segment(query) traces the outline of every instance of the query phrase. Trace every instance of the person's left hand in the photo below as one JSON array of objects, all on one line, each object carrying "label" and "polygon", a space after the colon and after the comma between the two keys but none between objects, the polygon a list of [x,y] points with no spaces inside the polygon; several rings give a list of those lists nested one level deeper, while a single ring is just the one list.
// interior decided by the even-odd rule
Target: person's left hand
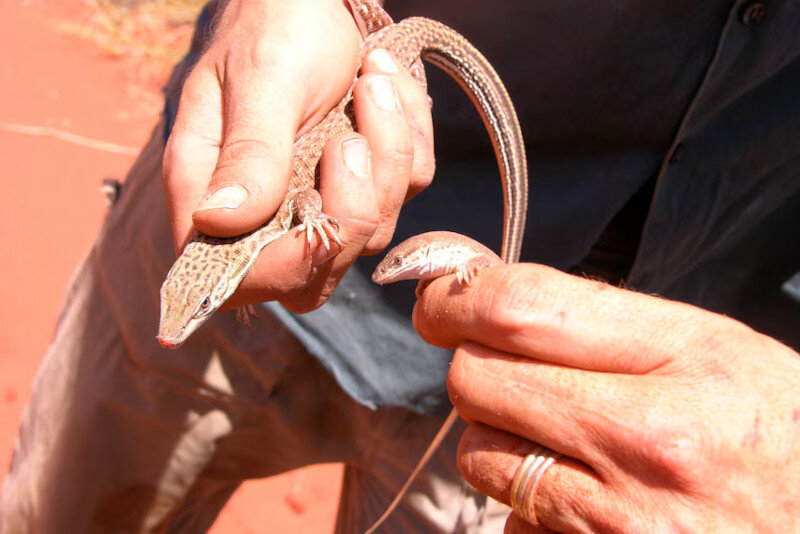
[{"label": "person's left hand", "polygon": [[480,491],[509,505],[512,480],[524,456],[538,443],[564,455],[544,473],[531,505],[540,526],[531,526],[512,513],[505,532],[641,531],[786,532],[800,529],[800,358],[796,352],[732,319],[691,306],[609,286],[536,265],[500,265],[481,272],[470,287],[459,288],[454,276],[435,280],[423,294],[414,311],[415,326],[427,342],[456,350],[447,381],[452,402],[471,426],[462,438],[458,458],[464,477]]}]

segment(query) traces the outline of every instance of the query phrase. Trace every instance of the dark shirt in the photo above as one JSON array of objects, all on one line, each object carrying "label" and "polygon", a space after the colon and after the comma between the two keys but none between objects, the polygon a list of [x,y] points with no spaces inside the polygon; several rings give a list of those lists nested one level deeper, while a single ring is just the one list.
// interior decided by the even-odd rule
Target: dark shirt
[{"label": "dark shirt", "polygon": [[[800,276],[790,281],[800,267],[800,3],[793,0],[758,2],[663,0],[581,0],[513,2],[406,0],[387,4],[395,19],[420,14],[441,20],[467,36],[494,63],[516,105],[527,144],[531,195],[522,260],[547,264],[566,271],[602,277],[638,290],[688,302],[740,319],[795,348],[800,349]],[[361,258],[325,306],[299,317],[274,304],[268,305],[356,399],[370,406],[397,405],[431,413],[446,410],[445,376],[451,353],[425,345],[413,330],[409,319],[414,300],[411,282],[378,287],[368,279],[379,258]],[[502,207],[501,187],[488,138],[468,100],[447,77],[428,67],[434,109],[437,171],[433,185],[404,208],[393,243],[426,230],[443,229],[465,233],[499,251]]]}]

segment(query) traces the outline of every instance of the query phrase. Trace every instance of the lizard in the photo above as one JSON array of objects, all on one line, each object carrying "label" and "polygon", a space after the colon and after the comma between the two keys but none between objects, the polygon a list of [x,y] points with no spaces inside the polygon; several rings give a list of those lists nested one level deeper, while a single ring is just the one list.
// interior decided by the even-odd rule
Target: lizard
[{"label": "lizard", "polygon": [[[378,265],[372,275],[372,281],[381,285],[398,281],[415,279],[419,280],[416,290],[416,297],[420,297],[429,283],[440,276],[455,274],[458,282],[462,287],[470,284],[482,269],[504,263],[503,259],[486,246],[470,238],[458,233],[443,231],[433,231],[417,235],[407,239],[390,250]],[[379,527],[398,505],[410,486],[426,464],[457,419],[457,411],[453,408],[399,491],[384,513],[379,518],[365,533],[371,534]],[[518,260],[519,250],[509,250],[504,240],[502,256],[509,262]],[[510,224],[516,224],[518,220],[512,220]]]},{"label": "lizard", "polygon": [[417,235],[407,239],[390,250],[376,268],[372,276],[372,281],[381,285],[398,281],[415,279],[420,280],[415,292],[418,299],[430,281],[448,274],[456,274],[459,284],[463,286],[468,285],[481,269],[498,264],[503,263],[502,259],[490,249],[482,244],[461,234],[445,231],[433,231]]},{"label": "lizard", "polygon": [[[356,128],[352,110],[353,88],[352,84],[345,96],[320,122],[295,141],[289,189],[275,215],[264,225],[244,235],[231,238],[218,238],[195,232],[169,271],[160,291],[160,317],[157,339],[165,348],[174,348],[180,345],[232,295],[264,247],[294,228],[305,232],[311,249],[314,234],[318,234],[324,246],[328,246],[329,238],[339,242],[336,220],[322,211],[321,198],[315,187],[315,173],[325,142],[336,134]],[[349,0],[355,19],[365,37],[360,52],[363,57],[376,47],[388,50],[399,64],[410,70],[420,83],[425,84],[420,58],[442,69],[455,79],[472,100],[489,133],[501,173],[505,209],[503,237],[504,259],[514,261],[519,252],[527,202],[527,169],[522,135],[513,105],[499,77],[488,61],[466,39],[444,24],[422,17],[410,17],[395,24],[376,0]]]}]

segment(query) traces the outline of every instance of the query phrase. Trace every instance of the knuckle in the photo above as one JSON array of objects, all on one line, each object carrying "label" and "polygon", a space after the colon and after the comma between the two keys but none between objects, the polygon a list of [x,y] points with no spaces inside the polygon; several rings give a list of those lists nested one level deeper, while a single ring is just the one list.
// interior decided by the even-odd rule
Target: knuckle
[{"label": "knuckle", "polygon": [[473,460],[475,456],[471,453],[473,438],[473,431],[474,426],[470,425],[464,432],[460,438],[456,460],[458,468],[463,477],[469,481],[473,475],[477,470]]},{"label": "knuckle", "polygon": [[217,166],[217,170],[237,165],[249,160],[258,159],[266,159],[269,155],[269,148],[264,141],[256,138],[243,138],[225,142],[220,151]]},{"label": "knuckle", "polygon": [[390,243],[392,239],[394,231],[394,224],[379,224],[375,229],[373,234],[365,246],[363,252],[364,254],[369,255],[377,254],[386,248]]},{"label": "knuckle", "polygon": [[366,243],[372,238],[378,228],[379,222],[377,217],[349,216],[340,218],[339,222],[345,230],[348,243]]},{"label": "knuckle", "polygon": [[487,469],[487,459],[485,453],[487,442],[491,442],[492,436],[481,425],[470,424],[461,436],[458,446],[456,459],[459,470],[462,474],[474,487],[492,487],[493,473]]},{"label": "knuckle", "polygon": [[308,313],[317,309],[327,302],[341,279],[335,276],[326,276],[324,279],[320,278],[306,287],[298,290],[280,300],[281,304],[293,313],[298,314]]},{"label": "knuckle", "polygon": [[[310,273],[304,270],[297,272],[289,284],[282,284],[281,290],[277,296],[277,300],[290,311],[297,314],[307,313],[316,310],[328,301],[340,282],[352,260],[348,260],[343,264],[339,264],[338,268],[330,262],[331,269],[324,267],[317,271]],[[263,301],[268,299],[260,299]]]},{"label": "knuckle", "polygon": [[240,57],[248,62],[249,65],[258,70],[275,70],[276,66],[292,64],[292,47],[288,46],[281,46],[280,41],[276,42],[262,35],[253,42],[252,46],[240,52]]},{"label": "knuckle", "polygon": [[463,410],[466,406],[470,405],[472,400],[471,393],[476,389],[472,387],[476,374],[473,368],[473,359],[464,351],[459,348],[454,351],[454,356],[447,374],[447,388],[450,399],[453,404]]},{"label": "knuckle", "polygon": [[307,79],[315,74],[313,57],[288,41],[274,38],[268,35],[259,35],[253,38],[242,41],[232,40],[226,43],[226,49],[220,64],[222,78],[226,84],[244,83],[248,80],[286,90],[291,87],[294,93],[305,89],[305,87],[298,87],[292,80]]},{"label": "knuckle", "polygon": [[296,296],[283,299],[279,302],[291,312],[295,314],[303,314],[308,313],[317,309],[328,300],[329,296]]},{"label": "knuckle", "polygon": [[284,64],[281,60],[287,54],[291,54],[291,47],[281,47],[280,43],[270,39],[262,34],[251,39],[245,40],[232,39],[226,42],[225,67],[225,73],[234,73],[252,70],[257,72],[266,70],[274,71],[278,65]]},{"label": "knuckle", "polygon": [[175,128],[169,138],[165,152],[165,158],[170,157],[174,158],[178,162],[184,159],[189,160],[192,156],[193,149],[196,148],[196,137],[189,132],[181,128]]},{"label": "knuckle", "polygon": [[752,330],[742,324],[727,318],[701,312],[700,317],[691,316],[689,326],[696,334],[690,337],[695,346],[693,352],[699,357],[715,359],[721,354],[732,355],[738,352],[741,347],[749,345]]},{"label": "knuckle", "polygon": [[432,182],[434,177],[436,165],[432,150],[420,150],[416,151],[409,188],[412,191],[417,191],[427,188]]},{"label": "knuckle", "polygon": [[305,79],[295,77],[309,77],[315,74],[314,69],[317,65],[314,56],[306,52],[295,44],[283,39],[260,38],[251,55],[251,60],[258,71],[268,73],[275,77],[275,72],[284,74],[286,80],[297,79]]},{"label": "knuckle", "polygon": [[392,145],[386,148],[380,156],[385,162],[386,166],[390,169],[394,169],[394,172],[403,172],[410,173],[414,159],[414,148],[410,136],[398,136],[394,141]]},{"label": "knuckle", "polygon": [[180,177],[182,173],[175,172],[176,170],[186,166],[190,162],[192,157],[193,137],[182,130],[174,129],[171,134],[165,147],[162,158],[162,181],[165,188],[180,188],[185,184],[179,183]]},{"label": "knuckle", "polygon": [[508,335],[513,335],[524,331],[528,335],[535,335],[537,330],[543,330],[549,326],[563,321],[563,312],[558,311],[561,307],[555,292],[551,291],[546,283],[545,268],[540,266],[527,265],[523,266],[510,266],[501,270],[499,283],[487,284],[479,297],[478,301],[485,301],[486,305],[479,309],[479,313],[483,315],[482,320]]},{"label": "knuckle", "polygon": [[748,354],[762,351],[763,347],[759,346],[758,337],[753,330],[737,321],[701,310],[693,310],[693,312],[681,314],[672,330],[670,341],[677,347],[676,354],[682,355],[679,366],[667,367],[659,371],[665,373],[679,373],[718,386],[731,381],[740,367],[748,365]]},{"label": "knuckle", "polygon": [[654,483],[675,487],[685,491],[694,492],[699,491],[703,486],[708,474],[703,466],[708,464],[705,460],[709,447],[707,440],[700,431],[693,430],[691,425],[677,424],[643,425],[635,432],[640,462],[644,463]]}]

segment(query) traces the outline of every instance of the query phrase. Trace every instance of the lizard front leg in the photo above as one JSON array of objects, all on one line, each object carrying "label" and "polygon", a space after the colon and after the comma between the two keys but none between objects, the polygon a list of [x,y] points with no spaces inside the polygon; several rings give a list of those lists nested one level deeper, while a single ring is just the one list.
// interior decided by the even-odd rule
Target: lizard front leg
[{"label": "lizard front leg", "polygon": [[310,248],[313,244],[313,236],[316,231],[326,249],[330,251],[330,238],[342,248],[343,244],[338,236],[339,226],[335,218],[322,212],[322,200],[318,191],[313,188],[302,188],[291,193],[289,204],[291,211],[300,223],[297,227],[299,233],[305,231],[307,240]]}]

